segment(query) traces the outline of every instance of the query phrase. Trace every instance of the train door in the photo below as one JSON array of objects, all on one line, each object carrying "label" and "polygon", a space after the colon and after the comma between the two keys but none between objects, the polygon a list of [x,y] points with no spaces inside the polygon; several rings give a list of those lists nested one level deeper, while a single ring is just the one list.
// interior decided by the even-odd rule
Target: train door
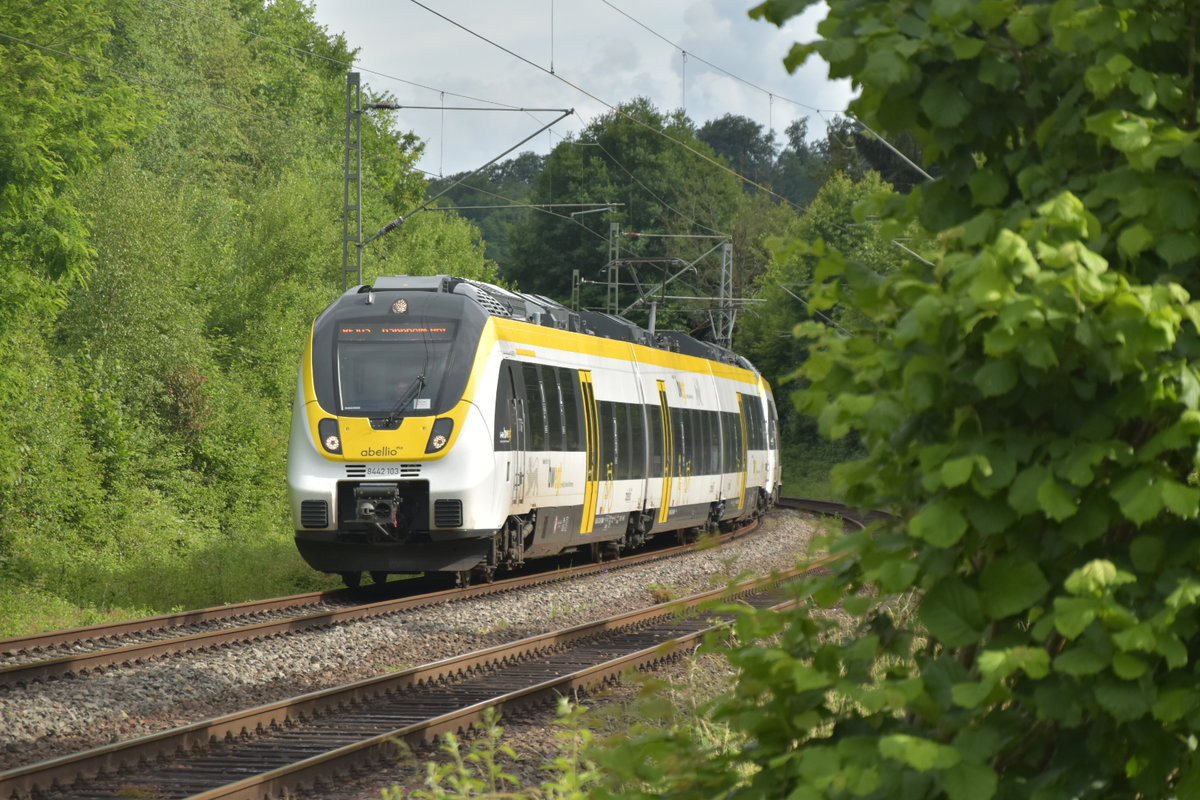
[{"label": "train door", "polygon": [[595,398],[591,370],[579,370],[579,377],[584,416],[586,467],[584,502],[580,530],[581,534],[592,533],[594,529],[598,498],[600,477],[600,438],[597,403]]},{"label": "train door", "polygon": [[[743,509],[745,500],[748,464],[748,446],[749,442],[747,426],[747,396],[739,391],[737,395],[740,438],[737,454],[738,459],[737,470],[740,474],[737,506],[739,510]],[[752,402],[758,402],[757,396]]]},{"label": "train door", "polygon": [[658,523],[666,523],[669,515],[671,494],[673,453],[672,428],[670,409],[667,399],[666,387],[664,380],[657,380],[661,421],[663,463],[662,486],[662,495],[659,510]]},{"label": "train door", "polygon": [[507,462],[504,469],[505,479],[511,486],[511,500],[514,505],[524,502],[526,489],[525,472],[525,456],[527,431],[525,403],[519,377],[515,372],[514,362],[505,361],[501,364],[497,390],[495,418],[495,451],[507,454]]}]

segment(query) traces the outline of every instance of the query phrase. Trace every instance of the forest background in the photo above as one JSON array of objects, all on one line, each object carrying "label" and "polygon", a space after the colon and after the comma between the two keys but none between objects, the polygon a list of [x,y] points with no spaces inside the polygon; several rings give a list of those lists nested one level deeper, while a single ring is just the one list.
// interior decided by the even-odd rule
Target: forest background
[{"label": "forest background", "polygon": [[[346,74],[354,57],[350,44],[315,23],[310,7],[295,0],[232,0],[200,10],[163,0],[55,0],[0,8],[0,364],[0,636],[326,586],[294,553],[285,492],[286,441],[298,359],[312,320],[340,291]],[[851,224],[850,206],[888,179],[903,190],[914,174],[888,151],[838,119],[814,142],[801,122],[777,137],[749,119],[730,116],[701,123],[633,97],[543,157],[525,153],[472,175],[433,181],[413,167],[422,144],[381,111],[363,117],[364,221],[368,234],[448,188],[439,206],[612,202],[612,211],[585,216],[521,209],[423,212],[366,251],[365,276],[451,273],[569,300],[572,270],[599,282],[609,257],[608,226],[672,238],[622,237],[622,256],[653,264],[647,282],[665,265],[694,264],[671,288],[677,294],[714,295],[719,285],[720,258],[703,254],[725,235],[733,242],[735,295],[759,300],[741,314],[733,342],[779,386],[804,354],[789,332],[808,312],[799,296],[813,265],[803,256],[772,263],[766,244],[773,236],[820,236],[880,268],[904,256],[872,227]],[[796,417],[781,388],[789,488],[821,479],[852,445],[819,444],[814,425]],[[658,323],[708,336],[711,307],[670,302]],[[582,303],[601,306],[604,288],[585,284]],[[366,100],[388,101],[366,87]]]}]

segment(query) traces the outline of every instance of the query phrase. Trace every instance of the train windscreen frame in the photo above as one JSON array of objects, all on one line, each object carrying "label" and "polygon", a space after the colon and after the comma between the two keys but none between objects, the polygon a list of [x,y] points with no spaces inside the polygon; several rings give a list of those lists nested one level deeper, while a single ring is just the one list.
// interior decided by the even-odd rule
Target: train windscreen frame
[{"label": "train windscreen frame", "polygon": [[[367,302],[368,294],[346,295],[317,319],[313,332],[312,379],[319,405],[328,411],[342,416],[380,418],[391,414],[405,400],[396,417],[430,416],[448,413],[463,398],[488,314],[465,296],[427,292],[377,292],[375,301]],[[423,374],[423,385],[415,380]]]}]

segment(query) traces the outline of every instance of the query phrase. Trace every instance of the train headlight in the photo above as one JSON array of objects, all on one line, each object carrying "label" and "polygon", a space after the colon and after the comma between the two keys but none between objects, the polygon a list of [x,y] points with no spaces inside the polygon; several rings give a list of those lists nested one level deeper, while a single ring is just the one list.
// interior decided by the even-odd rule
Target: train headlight
[{"label": "train headlight", "polygon": [[329,453],[336,454],[341,454],[342,448],[338,423],[336,419],[326,418],[320,420],[318,426],[319,435],[323,446]]},{"label": "train headlight", "polygon": [[454,424],[452,418],[440,418],[435,421],[428,440],[425,453],[435,453],[441,451],[448,443]]}]

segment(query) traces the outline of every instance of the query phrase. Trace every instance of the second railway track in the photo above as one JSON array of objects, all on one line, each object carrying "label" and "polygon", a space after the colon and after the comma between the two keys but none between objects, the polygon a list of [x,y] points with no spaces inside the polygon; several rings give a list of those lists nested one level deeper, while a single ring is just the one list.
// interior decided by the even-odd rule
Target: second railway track
[{"label": "second railway track", "polygon": [[771,580],[745,583],[732,593],[720,590],[469,654],[342,687],[252,709],[146,737],[0,773],[0,795],[4,800],[47,797],[80,800],[117,796],[238,800],[291,796],[338,774],[394,753],[397,739],[420,744],[445,731],[465,729],[489,707],[513,709],[613,679],[626,669],[654,663],[666,657],[665,642],[683,649],[694,645],[716,622],[692,611],[702,603],[723,596],[761,607],[788,603]]},{"label": "second railway track", "polygon": [[431,606],[413,616],[394,616],[354,627],[337,626],[305,636],[274,639],[249,647],[221,648],[134,669],[115,669],[83,681],[67,680],[0,691],[0,730],[0,770],[58,756],[80,748],[146,735],[183,722],[279,699],[375,675],[381,671],[509,641],[550,629],[549,621],[577,623],[647,603],[659,583],[697,590],[745,569],[769,570],[791,565],[814,530],[794,515],[786,514],[768,521],[768,536],[747,538],[731,552],[712,548],[687,559],[538,588],[536,596],[507,592],[472,603]]}]

